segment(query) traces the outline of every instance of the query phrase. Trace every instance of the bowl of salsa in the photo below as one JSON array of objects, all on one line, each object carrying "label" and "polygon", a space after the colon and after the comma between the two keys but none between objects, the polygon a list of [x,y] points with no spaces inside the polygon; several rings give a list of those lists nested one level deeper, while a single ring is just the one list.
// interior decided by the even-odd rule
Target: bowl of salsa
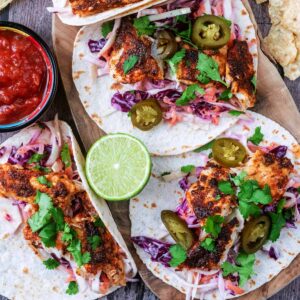
[{"label": "bowl of salsa", "polygon": [[38,120],[51,104],[55,96],[57,88],[58,74],[56,62],[53,55],[45,42],[34,32],[30,29],[20,24],[10,22],[0,21],[0,132],[14,131],[25,127]]}]

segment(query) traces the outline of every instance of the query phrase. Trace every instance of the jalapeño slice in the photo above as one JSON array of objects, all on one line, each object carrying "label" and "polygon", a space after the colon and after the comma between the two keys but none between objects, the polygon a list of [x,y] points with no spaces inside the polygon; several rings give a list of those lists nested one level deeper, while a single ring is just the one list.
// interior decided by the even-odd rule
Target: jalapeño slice
[{"label": "jalape\u00f1o slice", "polygon": [[205,16],[198,17],[195,22],[193,26],[192,33],[192,42],[196,45],[201,49],[218,49],[222,47],[227,44],[230,38],[231,34],[231,30],[226,19],[212,15],[203,15]]},{"label": "jalape\u00f1o slice", "polygon": [[269,217],[265,215],[264,215],[247,222],[242,232],[241,244],[243,249],[247,254],[251,254],[256,252],[257,251],[261,248],[268,237],[270,230],[271,223]]},{"label": "jalape\u00f1o slice", "polygon": [[194,235],[190,228],[188,228],[187,224],[180,218],[178,216],[175,212],[168,210],[163,210],[161,213],[161,217],[162,221],[170,234],[177,244],[180,244],[184,249],[188,250],[193,244],[194,239]]},{"label": "jalape\u00f1o slice", "polygon": [[167,30],[162,30],[157,32],[156,37],[157,39],[155,44],[156,46],[157,54],[159,58],[164,59],[170,58],[176,53],[177,49],[177,43],[173,34],[173,33]]},{"label": "jalape\u00f1o slice", "polygon": [[162,111],[160,106],[156,99],[148,99],[138,103],[133,106],[130,112],[131,114],[131,120],[133,125],[139,129],[145,131],[152,129],[152,128],[160,123],[162,119]]},{"label": "jalape\u00f1o slice", "polygon": [[215,140],[212,147],[212,155],[215,160],[223,166],[228,167],[235,167],[239,165],[244,159],[246,156],[246,150],[244,146],[238,141],[234,139],[228,138],[222,138]]}]

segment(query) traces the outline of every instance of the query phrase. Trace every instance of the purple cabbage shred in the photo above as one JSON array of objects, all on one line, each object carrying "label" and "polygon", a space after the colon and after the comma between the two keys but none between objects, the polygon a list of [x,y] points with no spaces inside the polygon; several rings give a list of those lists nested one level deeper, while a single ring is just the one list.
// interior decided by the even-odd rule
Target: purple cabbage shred
[{"label": "purple cabbage shred", "polygon": [[270,151],[270,153],[271,153],[275,154],[277,158],[284,158],[286,154],[288,148],[286,147],[288,146],[279,146],[275,148]]},{"label": "purple cabbage shred", "polygon": [[132,237],[131,240],[140,247],[147,253],[151,255],[151,260],[157,262],[162,263],[164,266],[169,267],[169,263],[172,258],[170,253],[169,250],[172,245],[171,243],[164,242],[151,238],[150,238],[143,236],[135,236],[137,237]]},{"label": "purple cabbage shred", "polygon": [[91,53],[96,53],[100,52],[103,47],[104,47],[106,43],[106,39],[104,38],[99,39],[101,40],[94,40],[90,39],[88,42],[88,46]]}]

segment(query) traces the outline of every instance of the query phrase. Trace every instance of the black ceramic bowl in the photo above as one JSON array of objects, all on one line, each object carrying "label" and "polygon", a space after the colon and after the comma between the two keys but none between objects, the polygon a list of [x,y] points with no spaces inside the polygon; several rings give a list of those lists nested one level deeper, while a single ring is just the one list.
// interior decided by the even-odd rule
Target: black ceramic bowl
[{"label": "black ceramic bowl", "polygon": [[41,97],[40,96],[41,101],[34,110],[24,117],[16,121],[10,123],[4,124],[0,123],[0,132],[6,132],[18,130],[27,126],[35,122],[44,114],[51,104],[56,95],[58,79],[58,70],[56,62],[54,57],[48,45],[44,42],[42,38],[30,29],[20,24],[14,23],[12,22],[0,21],[0,32],[4,30],[12,31],[25,37],[29,39],[39,51],[42,56],[44,61],[46,65],[46,75],[44,87],[44,91]]}]

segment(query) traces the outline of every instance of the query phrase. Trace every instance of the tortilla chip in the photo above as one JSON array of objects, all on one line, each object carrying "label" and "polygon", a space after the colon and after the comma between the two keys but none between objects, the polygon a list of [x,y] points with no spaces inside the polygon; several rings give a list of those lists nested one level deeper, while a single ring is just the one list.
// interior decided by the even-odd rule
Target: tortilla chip
[{"label": "tortilla chip", "polygon": [[13,0],[1,0],[0,3],[0,10],[4,9],[7,5],[11,3]]},{"label": "tortilla chip", "polygon": [[279,25],[271,27],[270,31],[268,36],[264,39],[265,43],[272,55],[276,60],[279,63],[283,66],[287,66],[287,65],[292,63],[296,60],[298,52],[295,43],[295,38],[293,33]]}]

